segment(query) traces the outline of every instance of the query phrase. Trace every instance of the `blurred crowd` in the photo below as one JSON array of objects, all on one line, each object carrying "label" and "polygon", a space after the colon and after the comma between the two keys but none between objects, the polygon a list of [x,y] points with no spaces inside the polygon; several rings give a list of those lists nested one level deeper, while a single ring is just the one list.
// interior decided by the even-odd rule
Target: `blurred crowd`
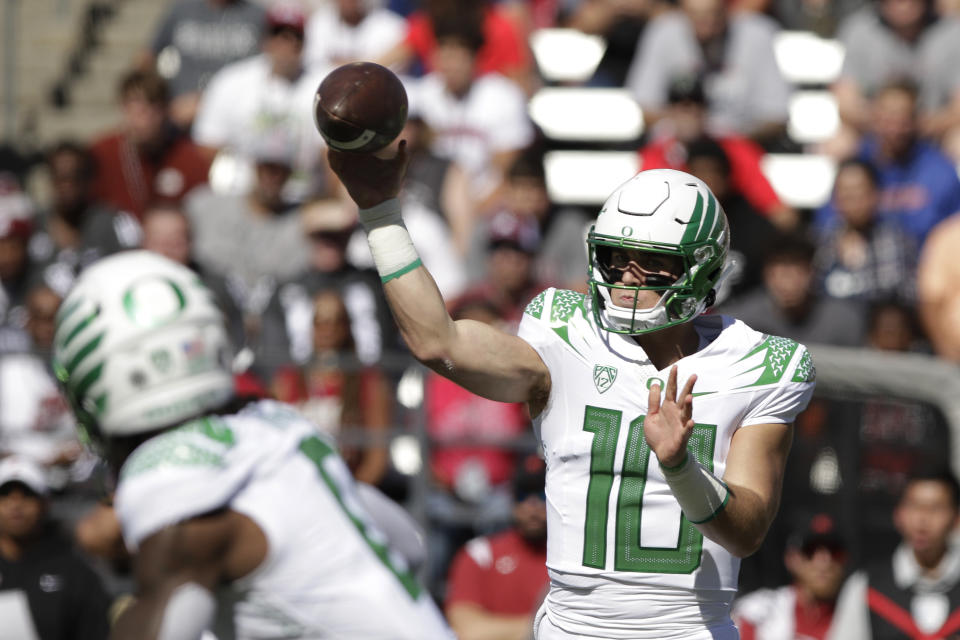
[{"label": "blurred crowd", "polygon": [[[9,140],[0,154],[0,458],[0,608],[10,566],[53,556],[23,551],[53,545],[69,559],[43,575],[71,582],[92,561],[107,586],[83,593],[105,617],[109,598],[129,588],[126,559],[109,508],[111,480],[79,440],[48,363],[58,306],[79,271],[101,256],[141,246],[189,266],[213,291],[231,329],[239,393],[274,397],[298,405],[321,429],[337,435],[355,476],[403,502],[411,498],[410,477],[423,465],[427,479],[420,515],[431,541],[426,579],[462,638],[524,638],[544,590],[542,493],[526,409],[484,400],[413,364],[395,330],[351,202],[329,168],[312,116],[313,94],[326,72],[347,61],[375,60],[397,71],[407,88],[411,111],[404,133],[411,159],[403,200],[403,219],[454,315],[515,329],[530,298],[548,286],[586,291],[586,234],[595,209],[552,202],[543,157],[556,145],[528,117],[527,100],[545,85],[530,49],[531,33],[560,26],[603,37],[608,47],[586,87],[625,87],[642,108],[646,132],[634,145],[642,169],[668,167],[686,170],[708,183],[729,216],[736,269],[719,295],[718,311],[736,316],[758,330],[816,344],[916,353],[960,362],[960,264],[951,253],[960,241],[960,4],[950,0],[564,0],[177,0],[117,84],[118,126],[27,153]],[[844,68],[830,86],[842,121],[834,136],[812,145],[792,141],[786,125],[792,90],[775,62],[774,39],[784,29],[838,40],[845,48]],[[796,579],[830,582],[790,596],[811,604],[804,634],[824,638],[843,576],[851,569],[829,515],[821,513],[789,538],[784,564]],[[830,201],[813,211],[784,203],[761,169],[768,152],[816,153],[831,156],[838,166]],[[763,599],[743,602],[744,638],[794,638],[763,616],[773,606]],[[38,628],[39,638],[102,638],[102,628],[91,622],[87,631]],[[396,439],[421,427],[429,444],[422,461]],[[86,550],[87,561],[70,552],[70,536]],[[47,510],[66,533],[48,533]],[[950,503],[955,524],[957,490],[950,484]],[[37,521],[24,533],[23,508]]]}]

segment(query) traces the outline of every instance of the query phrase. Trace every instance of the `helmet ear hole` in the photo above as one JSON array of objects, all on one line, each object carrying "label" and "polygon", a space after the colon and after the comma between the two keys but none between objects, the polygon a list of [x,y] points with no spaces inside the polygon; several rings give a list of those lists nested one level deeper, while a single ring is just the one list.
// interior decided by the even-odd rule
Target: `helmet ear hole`
[{"label": "helmet ear hole", "polygon": [[715,289],[711,289],[708,293],[704,300],[705,308],[712,307],[715,303],[717,294]]}]

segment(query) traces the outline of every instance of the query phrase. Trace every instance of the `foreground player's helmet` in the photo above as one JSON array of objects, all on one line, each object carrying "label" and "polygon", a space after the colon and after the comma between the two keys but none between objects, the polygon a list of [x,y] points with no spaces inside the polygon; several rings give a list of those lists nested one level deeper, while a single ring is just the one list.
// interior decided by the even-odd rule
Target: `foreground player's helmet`
[{"label": "foreground player's helmet", "polygon": [[[726,261],[729,244],[729,230],[726,217],[718,201],[704,182],[684,172],[666,169],[658,169],[641,172],[614,191],[604,204],[588,236],[589,268],[588,281],[595,317],[599,325],[608,331],[633,335],[647,333],[689,321],[705,311],[714,301],[719,283],[726,274]],[[611,256],[615,248],[674,256],[683,261],[682,274],[674,283],[653,277],[642,286],[617,285],[623,271],[611,267]],[[656,305],[639,309],[637,299],[628,307],[614,305],[611,296],[612,290],[653,290],[662,292]]]},{"label": "foreground player's helmet", "polygon": [[75,411],[82,437],[90,444],[98,445],[107,438],[137,434],[169,426],[224,404],[232,396],[231,352],[222,316],[211,293],[192,270],[148,251],[129,251],[103,259],[85,269],[65,299],[57,315],[53,361],[55,373]]}]

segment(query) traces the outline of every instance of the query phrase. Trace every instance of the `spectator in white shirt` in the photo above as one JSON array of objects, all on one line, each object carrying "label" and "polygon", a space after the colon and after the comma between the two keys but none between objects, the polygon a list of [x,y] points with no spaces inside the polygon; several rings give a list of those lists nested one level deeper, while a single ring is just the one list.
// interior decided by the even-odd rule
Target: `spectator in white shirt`
[{"label": "spectator in white shirt", "polygon": [[525,94],[517,84],[496,72],[479,75],[476,70],[476,55],[484,42],[480,24],[453,16],[448,19],[435,21],[434,28],[437,44],[435,59],[436,70],[410,86],[411,112],[419,116],[433,133],[432,151],[438,155],[455,161],[468,172],[473,199],[480,203],[477,210],[482,211],[486,202],[495,203],[506,170],[520,153],[534,139],[534,130],[527,114]]},{"label": "spectator in white shirt", "polygon": [[349,62],[364,60],[375,60],[403,40],[406,34],[406,22],[401,16],[381,6],[377,0],[331,0],[322,5],[312,13],[306,25],[304,58],[307,68],[323,70]]},{"label": "spectator in white shirt", "polygon": [[278,4],[268,12],[268,26],[260,54],[226,66],[212,78],[202,98],[192,134],[196,143],[215,152],[225,150],[237,158],[246,170],[236,174],[242,177],[225,188],[231,193],[244,193],[250,186],[252,148],[265,131],[274,132],[281,128],[298,144],[294,154],[293,173],[285,188],[285,196],[289,201],[300,202],[317,193],[322,187],[323,144],[313,122],[312,109],[314,94],[324,75],[320,70],[307,71],[303,66],[304,29],[305,15],[296,5]]}]

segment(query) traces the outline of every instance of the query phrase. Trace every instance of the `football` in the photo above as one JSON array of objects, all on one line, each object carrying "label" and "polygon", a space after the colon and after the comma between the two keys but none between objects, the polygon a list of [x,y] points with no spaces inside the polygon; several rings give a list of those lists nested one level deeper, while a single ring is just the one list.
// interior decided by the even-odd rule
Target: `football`
[{"label": "football", "polygon": [[408,108],[407,95],[402,83],[394,73],[385,67],[371,62],[356,62],[343,65],[330,72],[322,81],[316,92],[314,103],[314,115],[317,128],[328,145],[340,151],[359,153],[371,153],[384,148],[399,135],[406,121]]}]

